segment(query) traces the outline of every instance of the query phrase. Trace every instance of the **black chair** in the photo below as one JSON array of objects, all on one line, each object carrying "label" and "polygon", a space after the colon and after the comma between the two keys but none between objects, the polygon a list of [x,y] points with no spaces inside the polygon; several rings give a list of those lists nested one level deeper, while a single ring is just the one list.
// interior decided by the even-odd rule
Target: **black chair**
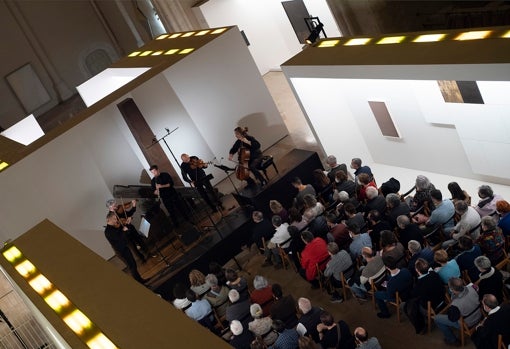
[{"label": "black chair", "polygon": [[269,166],[273,166],[277,174],[279,174],[278,170],[274,162],[273,156],[269,155],[266,155],[262,157],[262,160],[258,168],[263,172],[265,177],[266,177],[267,181],[269,181],[269,178],[267,174],[267,169]]}]

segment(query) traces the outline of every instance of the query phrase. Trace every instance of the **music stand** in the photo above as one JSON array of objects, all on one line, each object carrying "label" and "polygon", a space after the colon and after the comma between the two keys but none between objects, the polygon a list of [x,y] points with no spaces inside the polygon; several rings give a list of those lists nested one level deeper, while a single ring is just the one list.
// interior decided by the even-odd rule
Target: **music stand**
[{"label": "music stand", "polygon": [[[150,223],[144,216],[142,216],[140,224],[139,230],[147,239],[149,234],[151,224]],[[162,261],[164,261],[167,268],[171,266],[169,262],[166,260],[167,256],[164,255],[158,245],[158,241],[155,241],[154,244],[156,251],[160,257]],[[176,250],[177,250],[175,246],[172,241],[173,240],[170,240],[172,247]]]}]

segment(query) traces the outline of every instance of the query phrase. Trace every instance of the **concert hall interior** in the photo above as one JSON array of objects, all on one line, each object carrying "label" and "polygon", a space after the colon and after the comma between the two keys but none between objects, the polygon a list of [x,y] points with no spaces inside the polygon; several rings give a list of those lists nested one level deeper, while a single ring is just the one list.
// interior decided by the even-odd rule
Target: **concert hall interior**
[{"label": "concert hall interior", "polygon": [[[503,160],[510,149],[510,57],[510,9],[494,1],[443,5],[417,1],[398,9],[398,1],[377,1],[370,5],[346,1],[313,0],[283,2],[266,0],[244,7],[233,0],[185,1],[144,0],[108,2],[77,0],[58,9],[57,1],[0,2],[0,18],[13,35],[7,40],[19,49],[13,58],[2,57],[4,81],[0,85],[5,104],[0,112],[0,161],[9,165],[0,169],[0,241],[5,244],[0,257],[0,345],[24,348],[24,341],[42,348],[89,348],[92,337],[101,332],[118,348],[229,347],[228,342],[210,332],[173,305],[175,285],[188,282],[194,268],[208,275],[210,261],[239,271],[251,290],[255,275],[262,275],[296,299],[304,297],[348,323],[352,331],[361,325],[386,348],[444,346],[441,331],[433,326],[432,333],[418,335],[405,315],[401,321],[379,319],[370,302],[361,304],[350,296],[341,303],[331,303],[328,293],[312,288],[290,265],[285,268],[263,267],[266,258],[255,245],[246,247],[253,230],[252,211],[261,211],[267,219],[272,216],[269,200],[277,200],[288,210],[298,192],[292,182],[298,176],[304,184],[314,183],[313,170],[330,170],[326,158],[333,155],[350,170],[351,159],[358,158],[371,168],[378,187],[394,176],[400,183],[400,194],[414,187],[417,176],[424,175],[449,199],[448,184],[455,181],[478,202],[477,189],[485,183],[506,200],[510,199],[510,163]],[[235,127],[249,128],[240,138],[260,141],[265,172],[252,184],[236,177],[241,157],[229,161],[229,151],[236,140]],[[104,234],[112,197],[122,210],[113,209],[120,231],[132,223],[142,243],[133,242],[130,250],[143,283],[139,281]],[[314,45],[304,45],[303,33],[291,24],[293,11],[302,11],[319,16],[328,36]],[[181,154],[196,155],[215,191],[204,193],[213,203],[205,202],[202,191],[190,186],[181,170]],[[188,218],[151,186],[153,164],[170,175]],[[26,146],[11,139],[9,132],[31,112],[45,134]],[[448,102],[445,86],[447,82],[473,83],[481,102]],[[460,40],[454,39],[471,28],[487,38]],[[444,34],[444,41],[419,43],[419,35]],[[68,320],[75,310],[87,315],[84,326]],[[52,303],[53,291],[69,298],[61,304]],[[346,42],[367,37],[370,43],[359,45]],[[387,38],[403,42],[390,45],[377,44]],[[52,17],[62,21],[61,27],[48,25]],[[137,206],[132,218],[127,215],[133,202]],[[47,279],[45,283],[33,283],[37,275]],[[469,97],[457,88],[461,100]],[[167,212],[177,209],[177,219]],[[467,338],[466,348],[476,347]],[[271,43],[263,41],[273,32]],[[401,14],[401,23],[391,17]],[[38,10],[47,16],[39,20]],[[256,26],[251,17],[261,19]],[[58,40],[50,36],[58,30]]]}]

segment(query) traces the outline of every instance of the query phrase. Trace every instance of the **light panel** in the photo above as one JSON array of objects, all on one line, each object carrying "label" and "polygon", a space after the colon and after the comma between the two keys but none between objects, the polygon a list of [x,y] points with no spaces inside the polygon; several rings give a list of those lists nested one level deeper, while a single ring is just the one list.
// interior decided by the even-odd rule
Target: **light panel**
[{"label": "light panel", "polygon": [[161,40],[166,38],[170,35],[168,34],[163,34],[159,36],[155,39],[157,40]]},{"label": "light panel", "polygon": [[211,34],[218,34],[222,33],[228,29],[226,28],[221,28],[217,29],[211,32]]},{"label": "light panel", "polygon": [[508,30],[508,31],[504,33],[501,37],[504,38],[510,38],[510,30]]},{"label": "light panel", "polygon": [[317,46],[318,47],[333,47],[339,44],[340,40],[323,40],[325,41],[321,41]]},{"label": "light panel", "polygon": [[182,35],[182,37],[188,37],[192,36],[197,32],[191,31],[193,32],[187,32]]},{"label": "light panel", "polygon": [[201,36],[205,35],[211,31],[209,30],[202,30],[195,34],[195,36]]},{"label": "light panel", "polygon": [[151,50],[146,51],[142,52],[139,56],[146,56],[150,55],[153,51]]},{"label": "light panel", "polygon": [[368,43],[371,39],[372,38],[354,38],[356,39],[351,39],[344,44],[345,46],[349,46],[364,45]]},{"label": "light panel", "polygon": [[92,327],[92,323],[91,322],[82,312],[77,309],[67,316],[63,318],[64,322],[76,333],[78,334],[82,334],[88,329]]},{"label": "light panel", "polygon": [[179,51],[179,54],[186,54],[191,52],[195,49],[193,48],[185,48],[187,49],[181,49],[183,50]]},{"label": "light panel", "polygon": [[52,289],[53,285],[52,284],[44,275],[40,274],[28,282],[30,285],[39,295],[43,295],[46,292]]},{"label": "light panel", "polygon": [[157,56],[161,55],[166,51],[156,51],[152,53],[151,56]]},{"label": "light panel", "polygon": [[101,333],[96,336],[87,342],[87,345],[92,349],[117,349],[118,347],[113,344],[104,334]]},{"label": "light panel", "polygon": [[466,32],[462,33],[454,38],[454,40],[464,41],[467,40],[472,40],[483,39],[490,35],[492,31],[488,30],[486,31],[474,31]]},{"label": "light panel", "polygon": [[379,44],[397,44],[402,42],[406,37],[404,36],[395,36],[393,37],[386,37],[381,39],[376,43]]},{"label": "light panel", "polygon": [[66,307],[70,305],[70,302],[68,298],[61,292],[57,290],[53,292],[48,296],[43,298],[46,302],[56,313],[60,313],[61,310]]},{"label": "light panel", "polygon": [[171,39],[179,37],[183,34],[181,33],[175,33],[171,35],[167,38]]},{"label": "light panel", "polygon": [[131,53],[127,56],[130,57],[134,57],[140,55],[141,51],[135,51]]},{"label": "light panel", "polygon": [[18,272],[20,274],[25,278],[27,278],[34,274],[36,272],[36,268],[35,267],[30,261],[25,259],[24,261],[15,266],[15,268]]},{"label": "light panel", "polygon": [[0,161],[0,171],[1,171],[7,167],[10,165],[6,162],[2,161]]},{"label": "light panel", "polygon": [[165,55],[169,55],[177,53],[179,50],[180,49],[171,49],[167,51],[163,54]]},{"label": "light panel", "polygon": [[11,263],[17,262],[15,261],[23,256],[21,252],[17,247],[13,246],[9,248],[2,253],[7,260]]},{"label": "light panel", "polygon": [[414,39],[413,42],[435,42],[443,40],[446,36],[446,34],[423,34],[425,35],[421,35]]}]

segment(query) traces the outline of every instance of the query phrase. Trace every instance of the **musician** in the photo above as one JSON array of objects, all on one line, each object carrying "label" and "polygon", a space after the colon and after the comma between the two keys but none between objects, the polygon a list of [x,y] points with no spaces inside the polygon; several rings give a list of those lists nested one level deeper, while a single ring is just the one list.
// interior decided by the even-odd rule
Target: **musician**
[{"label": "musician", "polygon": [[108,240],[116,254],[123,260],[135,280],[143,284],[149,280],[147,280],[142,278],[137,269],[136,262],[128,246],[127,231],[130,229],[126,226],[121,224],[117,215],[114,211],[109,211],[106,217],[107,224],[104,233],[107,240]]},{"label": "musician", "polygon": [[114,212],[118,219],[121,224],[127,228],[126,232],[126,236],[130,245],[131,245],[132,249],[144,264],[145,263],[149,254],[149,250],[145,242],[140,234],[135,227],[131,224],[132,218],[136,210],[136,200],[133,200],[127,203],[120,205],[118,205],[115,199],[110,199],[106,201],[106,206],[110,212]]},{"label": "musician", "polygon": [[177,209],[185,219],[189,221],[190,219],[185,205],[181,198],[175,189],[173,180],[167,172],[160,172],[157,165],[151,165],[150,170],[154,177],[151,180],[151,186],[154,193],[157,196],[162,200],[173,222],[174,226],[178,227],[179,225],[178,217],[176,214]]},{"label": "musician", "polygon": [[181,172],[183,179],[193,187],[195,187],[203,199],[214,212],[218,212],[218,207],[221,207],[221,203],[218,198],[204,170],[208,165],[207,163],[195,156],[190,156],[185,153],[181,155],[182,164],[181,162]]},{"label": "musician", "polygon": [[[248,164],[249,169],[260,183],[263,187],[267,182],[263,176],[258,169],[262,161],[262,153],[260,149],[261,145],[253,136],[248,135],[248,127],[240,128],[242,127],[235,127],[234,134],[237,140],[232,147],[229,152],[229,160],[233,160],[234,154],[243,149],[241,148],[246,148],[250,153]],[[249,186],[253,186],[256,184],[250,176],[247,180]]]}]

